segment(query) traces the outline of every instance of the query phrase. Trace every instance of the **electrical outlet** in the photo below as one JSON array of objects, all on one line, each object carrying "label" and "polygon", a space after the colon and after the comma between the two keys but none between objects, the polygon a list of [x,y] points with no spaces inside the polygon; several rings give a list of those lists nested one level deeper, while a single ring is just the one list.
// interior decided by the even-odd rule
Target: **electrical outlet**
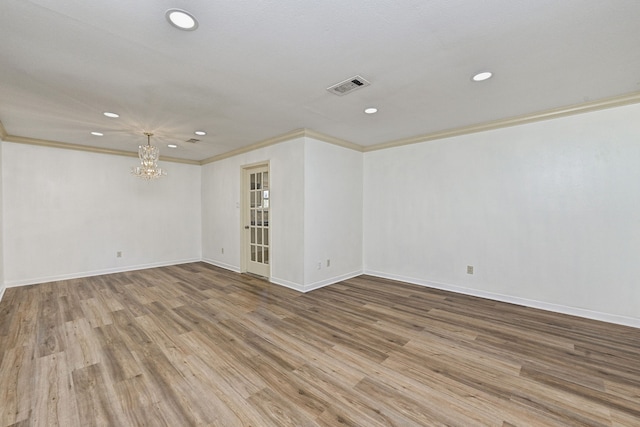
[{"label": "electrical outlet", "polygon": [[326,262],[326,266],[329,267],[330,267],[330,259],[327,259]]},{"label": "electrical outlet", "polygon": [[474,266],[470,265],[468,265],[467,268],[467,274],[473,275],[474,273]]},{"label": "electrical outlet", "polygon": [[320,270],[322,266],[322,265],[321,261],[318,261],[317,265],[317,269]]},{"label": "electrical outlet", "polygon": [[122,256],[122,251],[117,251],[116,256],[117,258],[121,258]]}]

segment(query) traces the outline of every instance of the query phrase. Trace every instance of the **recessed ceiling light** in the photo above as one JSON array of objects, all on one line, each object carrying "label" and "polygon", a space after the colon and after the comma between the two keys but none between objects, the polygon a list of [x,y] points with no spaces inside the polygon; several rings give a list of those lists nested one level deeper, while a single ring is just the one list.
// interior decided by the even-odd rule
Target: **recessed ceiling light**
[{"label": "recessed ceiling light", "polygon": [[174,144],[168,144],[168,147],[171,148],[177,148],[178,146]]},{"label": "recessed ceiling light", "polygon": [[377,108],[373,107],[369,107],[364,110],[364,112],[367,114],[373,114],[377,112],[378,110]]},{"label": "recessed ceiling light", "polygon": [[487,71],[483,72],[481,72],[477,74],[475,74],[472,78],[473,81],[478,82],[486,80],[492,77],[492,73]]},{"label": "recessed ceiling light", "polygon": [[179,29],[187,31],[192,31],[198,28],[198,23],[194,16],[188,12],[184,10],[178,9],[168,9],[165,15],[169,23]]},{"label": "recessed ceiling light", "polygon": [[201,130],[193,132],[197,135],[202,136],[206,135],[206,132],[204,131],[200,131]]},{"label": "recessed ceiling light", "polygon": [[104,134],[100,132],[94,131],[93,132],[92,130],[91,135],[96,136],[103,136]]},{"label": "recessed ceiling light", "polygon": [[103,115],[110,118],[116,118],[120,117],[119,114],[111,112],[104,112]]}]

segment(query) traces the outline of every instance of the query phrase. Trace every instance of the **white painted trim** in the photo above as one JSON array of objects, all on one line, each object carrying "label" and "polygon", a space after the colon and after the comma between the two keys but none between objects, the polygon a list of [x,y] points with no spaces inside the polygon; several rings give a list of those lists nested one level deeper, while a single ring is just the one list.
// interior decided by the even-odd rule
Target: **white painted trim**
[{"label": "white painted trim", "polygon": [[10,281],[5,283],[5,287],[14,287],[25,286],[58,281],[82,278],[109,274],[146,269],[160,267],[183,264],[202,261],[198,258],[194,258],[192,259],[187,259],[164,262],[144,264],[100,270],[88,271],[55,276],[49,276],[32,279],[24,280]]},{"label": "white painted trim", "polygon": [[297,129],[287,133],[269,138],[255,143],[248,146],[243,147],[208,158],[201,160],[199,164],[204,165],[222,160],[269,146],[306,136],[305,135],[305,129]]},{"label": "white painted trim", "polygon": [[4,126],[0,120],[0,140],[4,141],[7,137],[8,135]]},{"label": "white painted trim", "polygon": [[272,277],[268,280],[272,283],[289,288],[295,290],[299,292],[305,292],[304,287],[304,285],[288,281],[284,279],[281,279]]},{"label": "white painted trim", "polygon": [[[3,134],[0,128],[0,136],[3,141],[15,143],[25,144],[55,148],[89,152],[103,154],[116,155],[130,157],[138,157],[138,153],[121,150],[75,144],[56,141],[25,137]],[[201,165],[200,161],[163,156],[159,156],[159,160],[162,161],[187,164],[196,165]]]},{"label": "white painted trim", "polygon": [[478,290],[452,285],[435,282],[376,271],[365,270],[364,274],[413,284],[451,292],[519,305],[542,310],[569,315],[616,324],[638,328],[640,328],[640,318],[635,318],[599,312],[578,308],[534,300]]},{"label": "white painted trim", "polygon": [[220,262],[215,260],[203,258],[201,261],[214,266],[228,270],[238,273],[242,273],[239,267],[233,265]]},{"label": "white painted trim", "polygon": [[484,122],[445,130],[387,142],[369,146],[363,147],[364,152],[380,150],[447,138],[498,129],[579,114],[628,105],[640,102],[640,92],[634,92],[626,94],[597,100],[593,101],[525,114],[520,116],[510,117],[488,122]]},{"label": "white painted trim", "polygon": [[3,285],[1,289],[0,290],[0,302],[1,302],[7,287]]},{"label": "white painted trim", "polygon": [[352,142],[314,131],[310,129],[305,129],[304,137],[305,137],[332,144],[345,148],[360,152],[364,151],[365,147],[361,145]]},{"label": "white painted trim", "polygon": [[[257,142],[253,144],[200,160],[192,160],[160,156],[161,161],[191,164],[201,166],[272,145],[302,137],[307,137],[362,152],[369,152],[458,136],[562,117],[632,104],[640,102],[640,92],[636,91],[622,95],[525,114],[520,116],[512,117],[434,132],[368,146],[364,146],[342,139],[304,128],[295,130]],[[0,121],[0,140],[11,142],[85,151],[133,157],[137,157],[137,153],[133,152],[67,143],[13,135],[9,135]]]},{"label": "white painted trim", "polygon": [[[282,279],[275,278],[271,277],[266,279],[271,283],[281,286],[289,288],[299,292],[305,292],[304,286],[299,284]],[[217,261],[203,258],[202,261],[211,265],[232,271],[236,273],[242,274],[243,272],[237,266],[221,263]]]},{"label": "white painted trim", "polygon": [[304,293],[308,292],[327,286],[346,280],[362,275],[364,271],[360,270],[353,272],[349,273],[323,280],[310,284],[304,286]]}]

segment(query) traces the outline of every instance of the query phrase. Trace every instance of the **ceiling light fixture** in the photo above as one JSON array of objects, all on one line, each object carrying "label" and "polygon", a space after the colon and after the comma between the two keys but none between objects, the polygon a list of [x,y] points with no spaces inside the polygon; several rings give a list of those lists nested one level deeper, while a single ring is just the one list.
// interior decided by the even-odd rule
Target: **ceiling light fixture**
[{"label": "ceiling light fixture", "polygon": [[373,107],[369,107],[364,110],[364,112],[367,114],[375,114],[378,110],[377,108]]},{"label": "ceiling light fixture", "polygon": [[189,31],[193,31],[198,28],[198,23],[194,16],[188,12],[184,10],[178,9],[168,9],[165,14],[166,18],[170,24],[177,28],[181,30]]},{"label": "ceiling light fixture", "polygon": [[205,131],[197,130],[199,131],[196,131],[193,133],[199,136],[203,136],[207,134],[206,133]]},{"label": "ceiling light fixture", "polygon": [[475,74],[472,78],[472,80],[476,82],[484,81],[492,77],[492,73],[487,71],[483,72],[482,72]]},{"label": "ceiling light fixture", "polygon": [[90,135],[97,136],[103,136],[104,134],[100,132],[94,131],[90,132],[92,134]]},{"label": "ceiling light fixture", "polygon": [[110,118],[116,118],[120,117],[119,114],[111,112],[104,112],[103,115]]},{"label": "ceiling light fixture", "polygon": [[174,148],[174,149],[178,147],[176,144],[168,144],[167,146],[170,148]]},{"label": "ceiling light fixture", "polygon": [[157,147],[150,145],[150,137],[153,136],[153,133],[146,132],[144,133],[147,137],[147,145],[143,145],[139,146],[139,156],[141,164],[140,166],[132,167],[131,172],[134,175],[143,179],[149,180],[161,177],[162,176],[167,175],[166,171],[158,167],[157,163],[159,156],[159,150]]}]

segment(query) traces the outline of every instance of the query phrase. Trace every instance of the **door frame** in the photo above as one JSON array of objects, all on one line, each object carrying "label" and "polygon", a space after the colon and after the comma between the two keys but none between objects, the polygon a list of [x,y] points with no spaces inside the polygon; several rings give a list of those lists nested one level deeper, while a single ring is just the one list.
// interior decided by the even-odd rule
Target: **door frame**
[{"label": "door frame", "polygon": [[[241,185],[240,190],[240,246],[241,250],[240,269],[240,273],[247,273],[247,267],[250,248],[248,242],[247,231],[244,227],[250,222],[249,205],[249,199],[247,191],[249,185],[248,178],[248,173],[251,169],[262,168],[266,167],[269,178],[269,191],[271,196],[272,183],[272,179],[269,160],[243,165],[241,166],[240,171],[241,177],[240,181]],[[267,279],[271,279],[271,269],[273,254],[271,249],[272,243],[272,226],[273,218],[270,204],[269,211],[269,253],[268,274]]]}]

